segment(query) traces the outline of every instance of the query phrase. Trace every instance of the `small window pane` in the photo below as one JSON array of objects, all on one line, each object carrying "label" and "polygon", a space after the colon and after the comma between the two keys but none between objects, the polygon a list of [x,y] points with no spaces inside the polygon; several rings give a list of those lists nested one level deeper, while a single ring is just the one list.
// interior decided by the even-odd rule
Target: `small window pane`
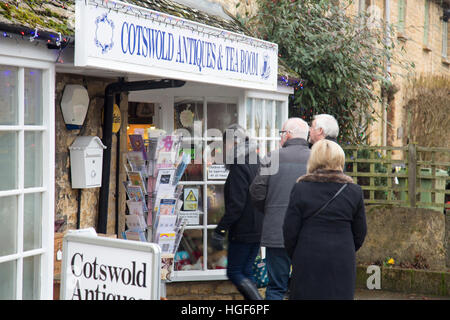
[{"label": "small window pane", "polygon": [[264,135],[262,120],[263,112],[262,99],[255,99],[255,135],[259,137],[265,136]]},{"label": "small window pane", "polygon": [[42,104],[43,106],[42,98],[42,71],[37,69],[25,69],[25,87],[24,110],[24,114],[25,118],[24,121],[25,125],[42,125]]},{"label": "small window pane", "polygon": [[179,271],[181,270],[185,271],[192,270],[203,270],[203,231],[200,229],[196,229],[194,230],[185,230],[182,238],[177,252],[175,256],[175,270]]},{"label": "small window pane", "polygon": [[191,163],[187,165],[187,166],[183,175],[181,179],[181,181],[188,181],[192,182],[194,181],[199,182],[203,181],[203,164],[199,163],[194,163],[194,160],[191,160]]},{"label": "small window pane", "polygon": [[18,88],[17,84],[18,80],[18,68],[5,66],[0,66],[0,125],[18,125]]},{"label": "small window pane", "polygon": [[18,209],[17,204],[18,200],[17,196],[9,196],[7,197],[0,197],[0,256],[6,255],[13,254],[17,252],[17,223]]},{"label": "small window pane", "polygon": [[246,127],[249,131],[249,133],[252,128],[252,120],[254,116],[253,113],[252,107],[253,99],[251,98],[247,98],[246,103]]},{"label": "small window pane", "polygon": [[[205,126],[203,115],[203,102],[197,98],[183,98],[175,97],[174,114],[175,119],[174,129],[184,129],[188,131],[191,136],[202,137]],[[196,130],[194,131],[194,126]]]},{"label": "small window pane", "polygon": [[225,269],[227,268],[227,253],[228,243],[227,238],[224,242],[224,250],[218,251],[216,250],[211,247],[212,235],[213,229],[209,229],[207,232],[208,240],[208,247],[207,266],[208,270]]},{"label": "small window pane", "polygon": [[23,287],[22,300],[35,300],[39,299],[40,283],[40,256],[33,256],[24,258],[23,263]]},{"label": "small window pane", "polygon": [[208,168],[212,165],[221,165],[225,163],[226,159],[224,159],[224,148],[223,141],[221,140],[214,140],[216,141],[209,142],[208,141],[206,150],[207,162],[207,168]]},{"label": "small window pane", "polygon": [[17,180],[18,170],[17,166],[18,162],[17,158],[18,156],[18,150],[17,133],[13,132],[0,132],[0,191],[2,190],[17,189]]},{"label": "small window pane", "polygon": [[207,190],[208,220],[208,224],[218,224],[223,216],[225,212],[224,191],[224,185],[208,185]]},{"label": "small window pane", "polygon": [[276,111],[275,118],[275,130],[278,131],[282,129],[283,121],[283,102],[279,101],[276,101],[276,106],[275,113]]},{"label": "small window pane", "polygon": [[272,100],[266,100],[265,103],[265,122],[266,137],[272,137],[273,132],[272,131],[274,125],[273,122],[272,118],[274,110],[274,101]]},{"label": "small window pane", "polygon": [[42,134],[39,132],[25,132],[25,169],[24,184],[25,188],[34,187],[38,187],[42,186]]},{"label": "small window pane", "polygon": [[42,194],[39,193],[35,194],[25,194],[24,197],[24,251],[29,250],[36,249],[41,247],[41,237],[42,215]]},{"label": "small window pane", "polygon": [[0,263],[0,300],[12,300],[16,298],[16,272],[17,274],[16,265],[17,265],[16,261],[11,261]]},{"label": "small window pane", "polygon": [[183,190],[182,197],[183,203],[180,214],[187,220],[187,225],[199,225],[203,224],[203,190],[203,186],[198,185],[194,186],[190,185],[184,185]]}]

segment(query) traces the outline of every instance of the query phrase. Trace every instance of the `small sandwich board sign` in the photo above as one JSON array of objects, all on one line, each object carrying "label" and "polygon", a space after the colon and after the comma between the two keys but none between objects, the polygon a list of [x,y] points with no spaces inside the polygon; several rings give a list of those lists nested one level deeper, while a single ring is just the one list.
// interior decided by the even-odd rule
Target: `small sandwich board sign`
[{"label": "small sandwich board sign", "polygon": [[63,256],[62,263],[60,300],[160,300],[160,280],[161,250],[157,244],[128,240],[107,238],[94,235],[67,233],[63,241]]}]

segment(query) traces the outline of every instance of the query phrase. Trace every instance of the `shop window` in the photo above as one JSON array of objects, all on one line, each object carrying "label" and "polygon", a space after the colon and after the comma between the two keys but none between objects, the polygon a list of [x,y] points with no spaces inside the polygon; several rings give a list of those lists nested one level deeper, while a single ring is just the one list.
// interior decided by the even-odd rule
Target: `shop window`
[{"label": "shop window", "polygon": [[[225,279],[226,275],[225,271],[227,264],[227,244],[225,240],[224,250],[218,251],[210,247],[212,233],[225,212],[224,187],[227,175],[222,156],[222,138],[223,130],[233,123],[243,123],[252,139],[258,143],[259,151],[261,155],[279,147],[279,132],[287,116],[287,100],[265,99],[256,96],[245,98],[245,104],[238,105],[237,99],[206,97],[199,98],[179,97],[174,97],[174,130],[183,129],[185,135],[183,139],[183,147],[184,152],[191,154],[191,160],[180,183],[184,186],[184,199],[190,194],[190,189],[194,188],[194,193],[197,202],[197,206],[187,211],[185,207],[181,212],[189,221],[175,258],[176,280]],[[240,120],[238,115],[244,116]]]},{"label": "shop window", "polygon": [[[207,276],[209,270],[224,269],[223,264],[227,262],[221,257],[226,255],[226,250],[219,253],[214,250],[208,245],[211,233],[217,225],[225,211],[223,189],[227,174],[223,164],[222,151],[222,136],[224,131],[230,124],[238,123],[238,108],[237,99],[205,97],[198,98],[180,97],[174,97],[174,129],[183,135],[182,150],[191,155],[191,162],[187,167],[180,183],[184,186],[184,198],[189,197],[190,203],[181,212],[188,220],[188,225],[175,258],[175,269],[179,272],[176,278],[181,281],[190,274],[200,271]],[[221,277],[225,278],[225,272],[221,272]],[[199,274],[198,278],[203,278]]]},{"label": "shop window", "polygon": [[279,133],[285,120],[285,102],[270,99],[246,98],[246,109],[247,129],[250,134],[250,137],[257,143],[260,156],[264,156],[269,152],[279,147],[279,139],[280,141]]},{"label": "shop window", "polygon": [[20,66],[0,66],[0,168],[0,244],[0,299],[48,299],[52,297],[52,278],[53,270],[49,269],[53,256],[53,248],[49,245],[53,236],[54,202],[54,156],[54,102],[51,98],[54,94],[53,80],[54,76],[53,65],[39,61],[39,67],[47,69],[35,69],[37,63],[20,60],[19,64],[34,64],[32,68]]}]

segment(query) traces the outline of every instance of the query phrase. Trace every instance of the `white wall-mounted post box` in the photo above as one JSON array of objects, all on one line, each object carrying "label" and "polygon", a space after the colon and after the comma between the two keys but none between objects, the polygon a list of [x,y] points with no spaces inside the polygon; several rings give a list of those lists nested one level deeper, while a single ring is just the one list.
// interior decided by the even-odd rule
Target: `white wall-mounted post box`
[{"label": "white wall-mounted post box", "polygon": [[92,188],[101,187],[103,150],[107,148],[97,136],[82,136],[76,138],[72,145],[69,147],[70,151],[70,158],[72,182],[72,189]]}]

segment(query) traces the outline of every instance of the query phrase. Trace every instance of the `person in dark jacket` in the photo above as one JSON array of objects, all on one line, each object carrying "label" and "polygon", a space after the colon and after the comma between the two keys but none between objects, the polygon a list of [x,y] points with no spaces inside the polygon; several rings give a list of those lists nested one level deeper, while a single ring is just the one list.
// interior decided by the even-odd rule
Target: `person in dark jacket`
[{"label": "person in dark jacket", "polygon": [[224,147],[224,156],[226,167],[229,171],[224,187],[225,213],[212,235],[212,247],[217,250],[222,250],[226,232],[228,231],[228,255],[227,276],[246,300],[263,300],[255,284],[252,272],[252,267],[259,250],[263,217],[262,213],[254,208],[250,200],[249,189],[250,184],[258,173],[259,165],[259,159],[256,152],[256,147],[251,143],[243,128],[235,124],[228,127],[223,136]]},{"label": "person in dark jacket", "polygon": [[290,192],[298,177],[306,174],[306,167],[310,152],[306,139],[308,132],[308,124],[300,118],[290,118],[283,125],[281,132],[281,141],[282,148],[274,151],[263,160],[260,169],[260,173],[250,186],[250,192],[254,205],[264,213],[264,218],[261,245],[266,248],[266,264],[269,282],[266,291],[266,300],[282,300],[288,290],[291,262],[284,249],[283,232],[282,227],[285,213],[289,203]]},{"label": "person in dark jacket", "polygon": [[[353,299],[354,295],[356,276],[356,268],[355,253],[363,244],[367,230],[362,189],[348,176],[343,173],[344,153],[341,147],[336,143],[323,139],[313,145],[308,163],[308,173],[298,179],[291,192],[289,206],[287,210],[283,226],[284,241],[285,247],[292,262],[292,274],[290,288],[290,299]],[[315,212],[330,200],[344,184],[348,184],[325,209],[313,216]]]}]

